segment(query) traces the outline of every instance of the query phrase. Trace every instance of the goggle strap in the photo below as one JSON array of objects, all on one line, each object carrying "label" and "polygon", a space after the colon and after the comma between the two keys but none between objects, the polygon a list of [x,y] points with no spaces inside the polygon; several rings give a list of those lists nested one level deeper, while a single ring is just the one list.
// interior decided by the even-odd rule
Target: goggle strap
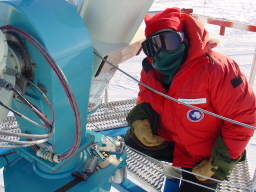
[{"label": "goggle strap", "polygon": [[151,55],[151,49],[149,44],[148,41],[144,41],[143,43],[144,51],[146,55]]},{"label": "goggle strap", "polygon": [[147,43],[147,47],[150,53],[149,53],[151,57],[153,55],[155,51],[153,50],[155,50],[154,47],[155,45],[154,44],[149,42],[148,40]]},{"label": "goggle strap", "polygon": [[166,45],[164,37],[161,35],[159,35],[161,43],[161,47],[165,49],[166,49]]}]

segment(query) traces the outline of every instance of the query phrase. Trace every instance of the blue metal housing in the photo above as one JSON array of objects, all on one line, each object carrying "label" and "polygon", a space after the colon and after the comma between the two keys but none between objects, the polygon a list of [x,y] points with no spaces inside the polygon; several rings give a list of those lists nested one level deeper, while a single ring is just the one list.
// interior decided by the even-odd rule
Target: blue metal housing
[{"label": "blue metal housing", "polygon": [[[58,65],[63,71],[69,82],[70,86],[73,91],[78,104],[82,121],[82,125],[86,126],[87,111],[88,101],[92,71],[93,59],[93,49],[89,33],[83,21],[73,7],[65,1],[61,0],[52,1],[48,0],[43,1],[37,0],[28,0],[24,1],[1,1],[0,5],[1,15],[0,25],[5,25],[9,24],[19,28],[34,36],[37,40],[41,42]],[[35,82],[43,86],[47,90],[47,94],[53,104],[53,107],[56,113],[56,119],[54,127],[55,131],[50,143],[53,147],[55,153],[62,154],[73,146],[75,137],[75,123],[74,114],[69,103],[68,99],[58,78],[49,65],[35,47],[30,44],[25,40],[33,63],[35,64]],[[26,121],[18,118],[18,122],[23,132],[34,133],[41,133],[42,131]],[[38,120],[29,108],[25,107],[22,103],[13,101],[14,108],[30,117],[36,121]],[[29,98],[46,113],[50,116],[49,109],[42,99],[37,99]],[[71,164],[60,170],[64,175],[69,174],[70,170],[77,166],[75,162],[80,160],[76,158]],[[43,174],[46,175],[48,171],[51,176],[53,171],[41,167]],[[28,88],[27,93],[32,94],[39,98],[41,97],[38,93],[34,93]]]},{"label": "blue metal housing", "polygon": [[[63,71],[69,82],[70,86],[74,93],[79,107],[83,126],[86,125],[88,101],[93,62],[93,48],[89,33],[83,21],[73,7],[64,0],[57,0],[53,1],[49,0],[26,0],[22,1],[0,1],[0,11],[1,9],[0,25],[4,25],[11,24],[23,30],[32,35],[43,44],[58,65]],[[62,153],[71,147],[74,141],[75,132],[74,131],[75,123],[73,111],[71,109],[68,99],[58,78],[48,64],[35,47],[34,47],[26,41],[29,52],[35,67],[35,82],[44,86],[56,112],[55,133],[51,142],[56,153]],[[34,133],[39,132],[34,126],[24,121],[19,121],[20,127],[25,131]],[[35,116],[29,110],[25,108],[23,104],[15,102],[14,107],[31,117]],[[30,98],[36,105],[40,106],[43,111],[47,113],[48,109],[43,101]]]},{"label": "blue metal housing", "polygon": [[[80,112],[83,127],[82,140],[80,147],[75,155],[59,164],[49,163],[37,157],[32,153],[30,148],[20,149],[16,150],[17,153],[7,156],[7,162],[0,163],[5,166],[4,175],[5,189],[9,192],[23,191],[30,192],[38,191],[36,192],[54,191],[74,179],[72,173],[83,169],[85,163],[90,158],[90,154],[85,149],[98,138],[100,141],[101,134],[86,133],[85,129],[88,112],[88,101],[94,61],[93,60],[93,49],[90,35],[82,19],[73,6],[64,0],[0,0],[0,26],[8,25],[12,25],[28,33],[38,40],[48,51],[57,64],[63,71],[75,96]],[[35,67],[35,77],[34,82],[44,87],[56,113],[56,119],[54,127],[55,131],[48,144],[53,147],[54,153],[61,154],[65,153],[73,146],[75,138],[75,118],[67,96],[58,78],[47,62],[37,49],[25,39],[23,39],[29,52],[30,56]],[[74,192],[89,191],[109,190],[111,183],[109,179],[115,172],[118,167],[111,165],[106,168],[90,176],[87,181],[80,183],[69,190]],[[25,93],[33,103],[49,116],[52,115],[45,102],[41,98],[40,94],[28,87]],[[21,119],[17,118],[19,124],[22,132],[35,133],[41,134],[45,131],[36,128],[31,124]],[[23,104],[14,100],[13,107],[20,112],[38,122],[38,118]],[[121,164],[119,167],[125,166],[125,164]]]}]

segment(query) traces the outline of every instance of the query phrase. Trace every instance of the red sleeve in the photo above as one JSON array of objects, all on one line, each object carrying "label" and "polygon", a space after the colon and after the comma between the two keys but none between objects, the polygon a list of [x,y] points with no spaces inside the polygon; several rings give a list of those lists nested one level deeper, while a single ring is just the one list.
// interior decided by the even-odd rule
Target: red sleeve
[{"label": "red sleeve", "polygon": [[[137,101],[138,104],[144,102],[150,103],[152,107],[157,113],[161,115],[164,99],[165,98],[158,94],[157,94],[146,88],[142,85],[139,85],[139,92],[138,96]],[[155,70],[151,70],[147,72],[143,70],[142,70],[141,74],[141,78],[140,81],[145,84],[156,90],[160,92],[165,92],[164,88],[161,84],[159,80],[158,79],[157,81],[158,77]]]},{"label": "red sleeve", "polygon": [[[139,86],[139,91],[137,99],[137,104],[144,103],[142,102],[146,102],[150,103],[151,94],[144,86],[140,85]],[[142,69],[141,74],[140,82],[144,83],[148,85],[149,83],[145,80],[146,76],[146,72],[143,70]]]},{"label": "red sleeve", "polygon": [[[137,104],[145,102],[149,103],[154,110],[160,115],[159,134],[161,136],[167,140],[171,140],[171,137],[166,134],[168,131],[164,129],[163,128],[161,121],[161,116],[164,104],[163,106],[163,103],[165,98],[153,92],[141,85],[139,87],[139,92],[137,100]],[[145,72],[147,71],[142,70],[141,74],[141,78],[140,81],[157,90],[161,92],[164,92],[164,88],[163,87],[157,79],[157,75],[153,70],[151,71]]]},{"label": "red sleeve", "polygon": [[[212,104],[216,111],[216,113],[228,118],[244,123],[255,126],[256,124],[256,104],[255,95],[252,88],[249,84],[244,74],[240,70],[238,65],[232,60],[222,55],[221,62],[219,58],[217,63],[212,64],[209,74],[209,90],[211,97]],[[221,129],[221,134],[229,150],[231,158],[236,159],[240,157],[249,141],[249,139],[253,136],[254,130],[225,120]]]}]

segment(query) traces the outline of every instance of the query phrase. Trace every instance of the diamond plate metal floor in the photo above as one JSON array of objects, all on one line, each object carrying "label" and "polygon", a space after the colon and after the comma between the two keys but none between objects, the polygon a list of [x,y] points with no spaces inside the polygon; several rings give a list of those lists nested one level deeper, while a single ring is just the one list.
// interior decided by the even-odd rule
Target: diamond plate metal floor
[{"label": "diamond plate metal floor", "polygon": [[130,99],[132,100],[126,100],[120,101],[110,102],[106,104],[102,104],[97,110],[96,112],[90,115],[89,115],[88,119],[87,130],[100,131],[106,130],[123,127],[127,126],[126,117],[128,113],[135,105],[136,101],[135,99]]},{"label": "diamond plate metal floor", "polygon": [[[17,122],[14,116],[9,114],[5,120],[0,123],[0,130],[8,131],[14,133],[20,133],[20,130]],[[17,140],[20,138],[18,137],[10,136],[6,136],[0,135],[0,140],[1,138],[4,139],[13,140]],[[8,144],[4,142],[0,142],[0,145],[3,145]]]}]

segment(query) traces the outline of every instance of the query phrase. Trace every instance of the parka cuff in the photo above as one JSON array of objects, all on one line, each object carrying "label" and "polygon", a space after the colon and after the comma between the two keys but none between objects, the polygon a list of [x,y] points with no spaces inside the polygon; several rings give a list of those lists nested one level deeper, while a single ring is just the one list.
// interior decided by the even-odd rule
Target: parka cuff
[{"label": "parka cuff", "polygon": [[245,154],[245,153],[240,157],[237,159],[232,159],[229,153],[229,151],[221,136],[220,136],[216,139],[215,144],[212,152],[211,161],[211,162],[213,165],[218,167],[218,169],[213,170],[215,173],[214,178],[222,180],[227,179],[227,177],[236,164],[240,161]]},{"label": "parka cuff", "polygon": [[129,126],[131,127],[132,123],[137,120],[142,120],[147,119],[150,123],[151,129],[152,127],[152,132],[154,135],[158,135],[158,131],[160,119],[159,114],[153,109],[149,103],[144,102],[144,103],[137,104],[128,114],[126,118],[127,121]]}]

